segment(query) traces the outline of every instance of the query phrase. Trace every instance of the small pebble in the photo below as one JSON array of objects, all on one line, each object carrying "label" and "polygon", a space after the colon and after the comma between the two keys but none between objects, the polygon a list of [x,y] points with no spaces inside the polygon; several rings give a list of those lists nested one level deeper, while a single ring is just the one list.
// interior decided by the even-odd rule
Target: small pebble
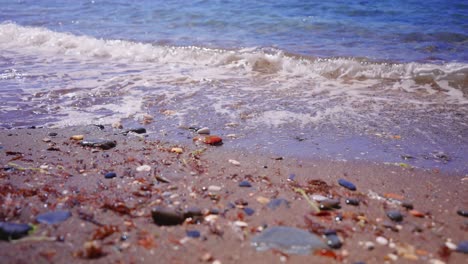
[{"label": "small pebble", "polygon": [[461,253],[468,254],[468,240],[467,240],[460,242],[457,246],[456,251]]},{"label": "small pebble", "polygon": [[208,136],[204,137],[202,141],[206,144],[213,145],[221,145],[222,143],[222,138],[218,136],[212,135],[213,136]]},{"label": "small pebble", "polygon": [[228,162],[236,166],[240,166],[240,162],[236,160],[230,159],[229,158]]},{"label": "small pebble", "polygon": [[457,249],[457,245],[450,241],[446,241],[445,244],[446,247],[452,250],[456,250]]},{"label": "small pebble", "polygon": [[138,134],[142,134],[147,132],[145,128],[141,127],[136,127],[138,128],[131,128],[125,131],[126,133],[131,132]]},{"label": "small pebble", "polygon": [[326,230],[324,233],[326,240],[327,245],[331,248],[336,249],[341,248],[342,244],[342,243],[335,230]]},{"label": "small pebble", "polygon": [[107,150],[112,148],[116,146],[116,141],[101,139],[86,139],[88,140],[83,140],[81,143],[82,146],[89,147],[93,147],[100,148],[104,150]]},{"label": "small pebble", "polygon": [[457,214],[464,217],[468,217],[468,210],[459,210],[458,209]]},{"label": "small pebble", "polygon": [[165,226],[178,225],[182,224],[185,220],[184,215],[180,212],[174,209],[168,208],[166,208],[158,206],[152,210],[152,217],[155,223],[160,226]]},{"label": "small pebble", "polygon": [[49,224],[57,224],[62,222],[66,220],[72,216],[70,215],[72,215],[70,211],[59,211],[61,210],[57,211],[49,212],[41,214],[36,217],[36,221],[40,223]]},{"label": "small pebble", "polygon": [[368,250],[373,250],[375,248],[375,244],[374,243],[370,241],[366,241],[364,244],[364,247]]},{"label": "small pebble", "polygon": [[186,233],[187,237],[195,238],[199,238],[201,235],[199,231],[197,230],[187,230]]},{"label": "small pebble", "polygon": [[85,135],[73,135],[72,137],[71,135],[71,139],[76,140],[83,140],[84,136]]},{"label": "small pebble", "polygon": [[179,154],[183,153],[183,149],[178,147],[175,147],[171,149],[171,152]]},{"label": "small pebble", "polygon": [[198,134],[210,134],[210,129],[208,127],[204,127],[199,129],[196,131]]},{"label": "small pebble", "polygon": [[54,137],[58,135],[56,132],[51,132],[47,135],[53,137]]},{"label": "small pebble", "polygon": [[28,235],[28,233],[32,228],[30,225],[26,224],[22,224],[6,222],[0,222],[0,240],[3,240],[18,239],[27,235]]},{"label": "small pebble", "polygon": [[401,206],[409,210],[412,210],[414,207],[412,203],[407,201],[403,201],[401,205],[403,205]]},{"label": "small pebble", "polygon": [[339,179],[338,181],[339,185],[352,191],[355,191],[356,190],[356,186],[351,182],[344,179]]},{"label": "small pebble", "polygon": [[138,167],[135,169],[139,172],[147,172],[151,170],[151,167],[148,165],[142,165]]},{"label": "small pebble", "polygon": [[109,172],[107,173],[103,176],[107,179],[115,178],[117,176],[115,172]]},{"label": "small pebble", "polygon": [[339,200],[335,199],[328,199],[320,201],[319,206],[320,209],[328,210],[331,209],[338,209],[340,208],[340,204]]},{"label": "small pebble", "polygon": [[252,187],[251,183],[248,181],[242,181],[239,183],[239,187]]},{"label": "small pebble", "polygon": [[377,237],[376,238],[376,242],[381,245],[387,245],[388,243],[388,239],[384,238],[386,237],[379,236]]},{"label": "small pebble", "polygon": [[273,199],[266,205],[271,209],[275,209],[283,205],[287,208],[289,208],[289,201],[285,200],[287,199],[279,198],[275,198],[277,199]]},{"label": "small pebble", "polygon": [[360,202],[359,199],[353,198],[348,198],[345,200],[346,204],[355,206],[359,206]]},{"label": "small pebble", "polygon": [[210,192],[219,192],[222,188],[219,186],[214,185],[210,185],[207,190]]},{"label": "small pebble", "polygon": [[398,222],[399,222],[403,220],[403,215],[397,210],[390,210],[386,212],[387,216],[392,220]]},{"label": "small pebble", "polygon": [[249,216],[253,215],[255,212],[255,210],[251,208],[247,207],[246,207],[242,209],[244,210],[243,211]]}]

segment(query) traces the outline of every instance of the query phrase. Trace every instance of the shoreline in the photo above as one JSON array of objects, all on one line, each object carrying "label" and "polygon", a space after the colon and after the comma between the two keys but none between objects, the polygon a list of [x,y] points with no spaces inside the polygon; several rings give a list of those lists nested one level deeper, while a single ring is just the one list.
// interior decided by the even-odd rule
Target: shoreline
[{"label": "shoreline", "polygon": [[[130,134],[126,136],[109,127],[86,126],[82,127],[0,130],[0,157],[4,168],[0,175],[2,208],[2,220],[36,225],[34,233],[13,242],[0,241],[0,253],[10,263],[19,263],[38,256],[42,261],[55,263],[84,260],[96,257],[97,262],[130,262],[151,263],[156,257],[166,263],[212,263],[218,260],[222,263],[257,263],[285,261],[289,263],[328,263],[333,259],[338,262],[351,263],[362,261],[366,263],[403,262],[461,263],[467,255],[453,250],[453,246],[465,239],[468,228],[467,218],[457,214],[458,210],[467,210],[468,177],[459,172],[448,172],[393,165],[370,161],[340,161],[283,157],[231,149],[226,146],[212,146],[201,143],[181,144]],[[277,249],[258,252],[251,245],[252,238],[271,227],[280,225],[294,227],[314,233],[326,241],[325,230],[334,229],[341,243],[341,248],[311,252],[307,255],[289,254]],[[197,208],[201,213],[199,220],[189,219],[174,226],[157,226],[152,219],[152,211],[157,205],[171,210]],[[338,199],[341,208],[328,210],[318,216],[298,189],[305,190],[308,196],[319,195]],[[106,150],[83,146],[69,138],[74,135],[84,135],[84,138],[103,138],[117,141],[117,146]],[[58,209],[71,212],[72,216],[67,220],[53,226],[37,223],[35,219],[39,214]],[[385,214],[390,210],[397,210],[403,214],[402,222],[393,222]],[[339,185],[337,181],[343,178],[357,185],[357,191],[351,191]],[[347,205],[345,200],[352,197],[360,199],[360,206]],[[401,206],[402,202],[410,202],[414,207],[412,211]],[[105,179],[104,174],[115,171],[117,178]],[[188,238],[189,231],[199,232],[200,237]],[[273,210],[268,203],[279,200],[279,206]],[[150,165],[150,171],[137,171],[143,165]],[[248,181],[252,187],[239,187],[241,181]],[[45,241],[31,241],[32,237],[41,238]]]}]

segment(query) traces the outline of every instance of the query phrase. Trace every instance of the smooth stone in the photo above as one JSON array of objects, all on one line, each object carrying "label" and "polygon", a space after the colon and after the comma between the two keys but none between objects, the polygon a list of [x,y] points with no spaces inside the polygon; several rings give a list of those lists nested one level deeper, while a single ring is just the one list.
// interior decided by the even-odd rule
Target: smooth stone
[{"label": "smooth stone", "polygon": [[210,185],[207,190],[210,192],[219,192],[222,188],[222,187],[214,185]]},{"label": "smooth stone", "polygon": [[356,190],[356,186],[351,182],[344,179],[339,179],[338,181],[339,185],[352,191],[355,191]]},{"label": "smooth stone", "polygon": [[325,236],[327,245],[331,248],[336,249],[337,249],[341,248],[342,244],[342,243],[340,239],[336,233],[336,232],[334,233],[326,234]]},{"label": "smooth stone", "polygon": [[139,134],[143,134],[147,132],[145,128],[141,127],[137,127],[135,128],[131,128],[126,130],[125,133],[133,132],[134,133]]},{"label": "smooth stone", "polygon": [[468,217],[468,210],[459,210],[458,209],[457,214],[464,217]]},{"label": "smooth stone", "polygon": [[18,239],[28,235],[28,233],[32,228],[30,225],[26,224],[22,224],[6,222],[0,222],[0,240],[5,240]]},{"label": "smooth stone", "polygon": [[208,127],[204,127],[199,129],[196,131],[198,134],[210,134],[210,129]]},{"label": "smooth stone", "polygon": [[195,238],[199,238],[201,235],[201,233],[197,230],[187,230],[186,233],[187,237]]},{"label": "smooth stone", "polygon": [[142,165],[140,166],[135,169],[139,172],[147,171],[145,172],[147,172],[151,170],[151,166],[147,165]]},{"label": "smooth stone", "polygon": [[56,132],[51,132],[47,135],[53,137],[54,137],[58,135]]},{"label": "smooth stone", "polygon": [[409,210],[412,210],[414,207],[412,203],[407,201],[403,201],[401,205],[403,207]]},{"label": "smooth stone", "polygon": [[376,242],[381,245],[387,245],[388,243],[388,239],[384,238],[386,237],[379,236],[376,238]]},{"label": "smooth stone", "polygon": [[461,241],[457,246],[456,251],[459,252],[466,254],[468,254],[468,240],[464,240],[466,241]]},{"label": "smooth stone", "polygon": [[340,201],[336,199],[327,199],[319,202],[319,208],[322,209],[326,210],[333,209],[339,209],[340,207]]},{"label": "smooth stone", "polygon": [[156,224],[160,226],[169,226],[178,225],[182,224],[185,220],[184,214],[181,212],[177,210],[169,208],[166,208],[159,206],[152,210],[152,217],[155,223]]},{"label": "smooth stone", "polygon": [[81,142],[81,145],[84,146],[91,147],[95,147],[100,148],[106,150],[110,149],[116,146],[116,142],[111,140],[99,139],[86,139]]},{"label": "smooth stone", "polygon": [[390,210],[386,212],[386,213],[388,217],[389,218],[393,221],[399,222],[403,220],[403,215],[399,212],[401,211],[395,210]]},{"label": "smooth stone", "polygon": [[239,187],[252,187],[251,183],[248,181],[242,181],[239,183]]},{"label": "smooth stone", "polygon": [[360,200],[355,198],[348,198],[345,200],[346,204],[355,206],[359,206],[360,202]]},{"label": "smooth stone", "polygon": [[244,210],[243,211],[249,216],[253,215],[255,212],[255,210],[251,208],[247,207],[246,207],[242,209]]},{"label": "smooth stone", "polygon": [[271,249],[276,249],[286,253],[308,255],[311,250],[322,249],[326,248],[325,243],[316,235],[308,232],[304,230],[292,227],[280,226],[277,226],[268,228],[258,235],[252,238],[251,245],[257,249],[257,251],[263,251]]},{"label": "smooth stone", "polygon": [[184,218],[192,218],[199,217],[203,216],[203,213],[201,209],[197,207],[193,207],[186,209],[184,212]]},{"label": "smooth stone", "polygon": [[115,172],[109,172],[107,173],[103,176],[107,179],[115,178],[117,176]]},{"label": "smooth stone", "polygon": [[40,223],[47,224],[51,224],[51,225],[60,223],[66,220],[72,216],[70,215],[72,215],[70,211],[62,211],[61,210],[57,211],[49,212],[41,214],[36,217],[36,221]]},{"label": "smooth stone", "polygon": [[222,138],[218,136],[213,135],[211,136],[207,136],[203,138],[203,142],[210,145],[221,145],[222,143]]},{"label": "smooth stone", "polygon": [[267,207],[274,210],[275,209],[276,209],[282,205],[283,205],[287,208],[289,208],[289,201],[285,200],[287,199],[279,198],[275,198],[277,199],[272,199],[267,205]]}]

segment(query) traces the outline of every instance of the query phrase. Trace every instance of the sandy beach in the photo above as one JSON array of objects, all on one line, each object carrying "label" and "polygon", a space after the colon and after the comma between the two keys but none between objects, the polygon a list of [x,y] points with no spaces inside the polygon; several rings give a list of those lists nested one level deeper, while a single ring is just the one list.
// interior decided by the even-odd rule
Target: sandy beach
[{"label": "sandy beach", "polygon": [[[166,141],[107,126],[82,126],[63,128],[13,129],[0,131],[0,160],[3,168],[0,174],[0,192],[2,240],[0,244],[0,257],[4,263],[74,263],[93,261],[99,263],[359,263],[466,263],[466,242],[468,227],[468,176],[432,169],[418,169],[406,164],[363,161],[340,161],[298,158],[239,150],[227,147],[235,143],[235,139],[223,138],[223,145],[210,145],[212,138],[185,131],[191,138],[181,142]],[[27,224],[26,232],[15,233],[3,223]],[[303,230],[319,241],[315,245],[305,238],[296,230]],[[286,230],[278,236],[262,237],[269,230]],[[92,139],[104,139],[116,144],[99,142]]]}]

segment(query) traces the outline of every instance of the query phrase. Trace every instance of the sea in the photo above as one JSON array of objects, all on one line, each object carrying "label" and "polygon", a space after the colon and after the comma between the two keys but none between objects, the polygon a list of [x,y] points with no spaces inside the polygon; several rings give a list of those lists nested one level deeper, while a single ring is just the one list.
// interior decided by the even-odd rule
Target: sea
[{"label": "sea", "polygon": [[78,0],[70,1],[48,0],[0,0],[0,127],[4,129],[31,127],[57,127],[121,123],[126,127],[144,125],[153,137],[190,144],[192,136],[187,127],[207,127],[225,139],[223,147],[288,156],[348,160],[363,160],[449,171],[468,175],[468,2],[459,0],[392,0],[372,1],[318,0],[232,1],[216,0],[182,1],[137,0]]}]

